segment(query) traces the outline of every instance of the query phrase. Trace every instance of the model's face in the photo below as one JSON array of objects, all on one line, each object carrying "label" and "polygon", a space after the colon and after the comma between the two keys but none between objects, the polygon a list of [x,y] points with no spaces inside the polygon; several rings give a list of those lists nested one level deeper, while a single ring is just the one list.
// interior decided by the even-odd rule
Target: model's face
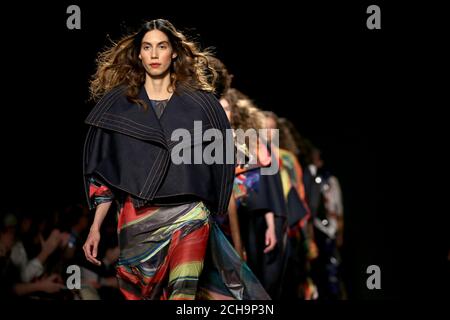
[{"label": "model's face", "polygon": [[158,30],[153,30],[146,33],[142,41],[141,46],[139,57],[140,58],[147,73],[152,77],[157,77],[165,75],[168,71],[170,67],[172,59],[176,57],[176,55],[173,51],[173,49],[166,34]]},{"label": "model's face", "polygon": [[323,160],[321,158],[320,152],[316,150],[315,149],[312,153],[312,161],[314,165],[318,168],[321,168],[323,165]]},{"label": "model's face", "polygon": [[229,121],[231,121],[231,107],[229,103],[226,99],[222,98],[221,100],[220,98],[220,102],[226,114]]},{"label": "model's face", "polygon": [[274,133],[274,129],[277,129],[277,125],[274,119],[270,117],[265,117],[265,127],[268,131],[268,138],[272,141]]},{"label": "model's face", "polygon": [[274,119],[270,117],[266,117],[265,120],[265,127],[268,129],[276,129],[276,123]]}]

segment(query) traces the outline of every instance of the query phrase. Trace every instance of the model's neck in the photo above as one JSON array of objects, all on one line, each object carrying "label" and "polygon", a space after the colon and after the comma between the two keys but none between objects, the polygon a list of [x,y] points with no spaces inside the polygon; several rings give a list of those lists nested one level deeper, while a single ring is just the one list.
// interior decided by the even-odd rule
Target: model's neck
[{"label": "model's neck", "polygon": [[144,86],[150,99],[157,100],[163,100],[168,99],[171,95],[173,93],[169,91],[170,85],[170,73],[166,73],[164,76],[158,77],[152,77],[147,74]]}]

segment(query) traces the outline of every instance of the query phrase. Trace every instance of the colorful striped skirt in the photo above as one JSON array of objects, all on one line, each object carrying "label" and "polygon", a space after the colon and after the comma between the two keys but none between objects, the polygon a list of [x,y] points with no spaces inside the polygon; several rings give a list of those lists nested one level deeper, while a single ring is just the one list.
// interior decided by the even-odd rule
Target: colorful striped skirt
[{"label": "colorful striped skirt", "polygon": [[144,299],[173,299],[182,300],[205,299],[217,299],[221,300],[230,299],[252,299],[265,300],[270,299],[266,292],[252,272],[239,256],[213,220],[207,207],[201,201],[181,205],[164,207],[148,207],[138,213],[133,210],[121,210],[118,219],[118,225],[120,256],[117,266],[117,275],[121,291],[127,299],[139,300]]}]

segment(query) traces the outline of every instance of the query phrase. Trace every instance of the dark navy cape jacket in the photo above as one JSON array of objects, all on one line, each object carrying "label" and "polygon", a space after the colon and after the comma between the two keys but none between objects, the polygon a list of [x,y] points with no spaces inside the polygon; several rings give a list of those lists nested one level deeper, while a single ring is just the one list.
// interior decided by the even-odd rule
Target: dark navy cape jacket
[{"label": "dark navy cape jacket", "polygon": [[[106,94],[92,110],[85,121],[89,126],[85,142],[83,156],[83,171],[85,190],[90,210],[95,207],[89,196],[89,177],[93,175],[112,190],[130,196],[135,207],[138,208],[148,204],[159,205],[173,205],[201,199],[215,213],[226,213],[232,190],[235,167],[235,149],[230,125],[222,106],[212,93],[178,88],[169,100],[161,117],[157,118],[143,85],[138,96],[149,106],[147,110],[127,100],[124,87],[117,87]],[[214,128],[220,131],[223,138],[223,155],[221,163],[207,164],[174,164],[171,160],[171,151],[179,141],[171,141],[172,132],[177,129],[187,129],[193,137],[193,145],[207,146],[212,141],[202,141],[202,135],[194,136],[194,121],[202,121],[203,130]],[[192,154],[195,147],[190,146]],[[231,158],[233,163],[226,161]]]}]

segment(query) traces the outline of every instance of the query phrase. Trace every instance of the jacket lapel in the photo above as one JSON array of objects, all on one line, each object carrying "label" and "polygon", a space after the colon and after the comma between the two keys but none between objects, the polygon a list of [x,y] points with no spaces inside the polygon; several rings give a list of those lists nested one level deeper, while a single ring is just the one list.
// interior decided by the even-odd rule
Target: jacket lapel
[{"label": "jacket lapel", "polygon": [[119,132],[141,140],[146,140],[156,142],[167,147],[167,140],[164,132],[143,86],[142,86],[139,93],[139,98],[143,100],[148,106],[147,111],[141,107],[128,101],[124,93],[124,88],[122,87],[112,90],[99,101],[88,116],[85,123],[102,128]]}]

